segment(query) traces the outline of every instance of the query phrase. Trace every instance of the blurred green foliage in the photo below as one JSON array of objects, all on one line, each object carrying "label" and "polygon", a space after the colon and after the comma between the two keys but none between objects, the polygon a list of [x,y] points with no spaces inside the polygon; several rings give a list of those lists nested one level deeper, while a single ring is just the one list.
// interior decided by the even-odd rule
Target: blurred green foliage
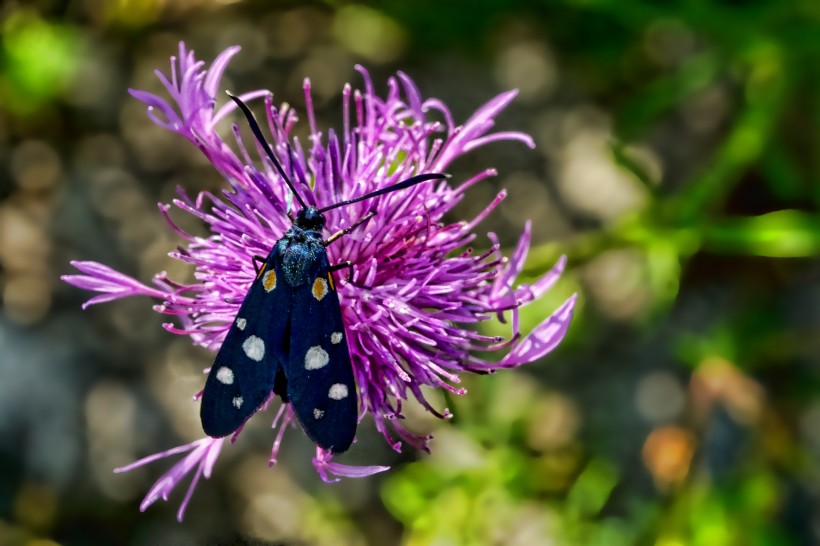
[{"label": "blurred green foliage", "polygon": [[0,33],[2,37],[2,50],[0,54],[0,98],[11,111],[22,114],[31,113],[39,106],[62,95],[68,82],[76,75],[76,70],[83,53],[83,38],[81,32],[73,26],[45,21],[34,11],[20,10],[11,12],[2,22]]},{"label": "blurred green foliage", "polygon": [[[816,259],[820,252],[820,218],[817,213],[820,140],[820,4],[813,2],[759,2],[515,2],[516,7],[538,19],[567,69],[584,81],[586,91],[613,111],[616,122],[611,150],[613,161],[643,186],[651,197],[643,207],[609,225],[534,249],[528,270],[535,276],[550,267],[560,254],[567,254],[572,268],[619,248],[639,251],[645,280],[651,296],[641,337],[668,336],[676,307],[695,290],[685,284],[707,255]],[[767,266],[749,261],[747,270],[728,267],[733,296],[746,300],[707,321],[711,329],[673,333],[673,345],[681,348],[678,362],[707,377],[706,394],[690,386],[689,412],[713,412],[676,420],[692,433],[692,445],[684,450],[672,436],[642,455],[660,491],[654,501],[631,483],[629,465],[589,439],[575,448],[578,461],[558,477],[543,473],[543,458],[560,456],[562,448],[538,451],[501,433],[511,426],[468,413],[466,401],[456,403],[459,429],[485,448],[481,464],[458,471],[443,468],[443,455],[410,467],[391,477],[384,495],[392,512],[409,526],[407,544],[540,544],[775,545],[816,543],[817,538],[801,518],[816,513],[817,504],[805,480],[816,480],[816,452],[805,452],[780,419],[790,396],[817,398],[795,385],[765,385],[770,392],[751,402],[735,389],[760,386],[739,371],[708,380],[710,359],[717,358],[766,377],[778,370],[809,365],[812,385],[817,385],[817,343],[804,346],[794,329],[817,337],[818,321],[796,325],[772,309],[788,281],[782,276],[770,284],[748,278]],[[673,182],[654,179],[621,143],[652,138],[694,95],[716,85],[730,86],[735,102],[723,128],[695,165]],[[435,36],[439,45],[450,30],[460,38],[455,42],[480,48],[481,31],[504,13],[496,2],[470,12],[477,21],[447,30],[446,19],[436,19],[431,30],[424,10],[394,10],[400,20],[417,27],[413,35]],[[646,42],[665,34],[665,39],[690,41],[689,50],[660,67],[647,61]],[[574,344],[604,343],[586,305],[570,335]],[[531,503],[540,507],[529,523],[550,519],[539,532],[521,539],[504,524],[524,515]],[[817,306],[818,262],[782,264],[786,271],[804,271]],[[471,390],[470,401],[492,407],[511,403],[517,392],[496,398],[485,389]],[[668,457],[686,476],[665,482],[662,462],[654,469],[651,460]],[[539,302],[526,323],[534,324],[544,312]],[[744,416],[734,405],[764,415]],[[725,445],[748,435],[740,448]],[[675,358],[668,350],[655,355],[658,359]],[[770,435],[768,450],[761,435]]]},{"label": "blurred green foliage", "polygon": [[[105,189],[128,203],[167,199],[169,181],[220,185],[160,154],[141,161],[124,96],[140,73],[163,65],[180,38],[212,57],[221,48],[239,41],[249,58],[272,58],[227,74],[248,88],[275,87],[281,99],[309,69],[362,61],[385,72],[404,69],[462,116],[508,83],[501,58],[515,60],[521,51],[553,61],[554,86],[523,97],[500,122],[535,135],[541,152],[484,152],[478,165],[530,172],[539,186],[510,187],[510,193],[544,190],[552,206],[533,219],[537,228],[559,217],[566,229],[537,232],[525,273],[532,279],[550,269],[560,255],[568,255],[568,271],[546,297],[522,311],[525,332],[573,292],[581,293],[577,315],[564,345],[542,365],[489,377],[465,378],[469,396],[442,400],[456,417],[443,426],[416,415],[420,427],[434,431],[433,455],[412,455],[383,479],[370,479],[349,497],[298,477],[313,500],[299,499],[305,530],[284,532],[286,526],[256,527],[231,484],[237,462],[228,461],[199,489],[182,528],[162,506],[137,514],[140,490],[118,481],[113,495],[82,458],[79,476],[45,486],[12,433],[2,442],[3,482],[0,491],[0,543],[27,544],[125,543],[142,544],[267,540],[313,543],[434,545],[780,546],[818,543],[820,456],[820,215],[820,3],[816,0],[484,0],[469,2],[289,3],[119,1],[10,2],[0,7],[0,230],[18,212],[40,227],[55,249],[45,264],[18,266],[0,244],[4,330],[48,346],[63,338],[80,347],[83,385],[59,384],[86,397],[95,379],[122,381],[148,415],[170,411],[144,400],[146,387],[131,353],[157,359],[162,340],[137,336],[145,315],[94,315],[97,326],[127,325],[95,334],[71,329],[60,339],[54,322],[89,323],[88,315],[77,316],[78,297],[58,294],[50,308],[18,329],[30,307],[13,308],[12,278],[63,266],[69,258],[113,258],[141,268],[132,247],[148,239],[146,254],[165,254],[172,244],[148,228],[116,237],[118,215],[95,208],[90,171],[122,164],[142,182],[136,190],[122,176]],[[589,110],[606,119],[604,159],[612,177],[623,176],[642,198],[613,218],[589,212],[561,186],[568,148],[538,135],[552,122],[569,142],[576,126],[590,132]],[[27,187],[14,159],[29,138],[45,139],[60,155],[64,170],[51,190]],[[144,433],[164,449],[175,434],[152,423]],[[522,226],[508,219],[492,225],[509,244]],[[289,41],[276,47],[277,31],[264,25],[287,22]],[[115,357],[129,363],[113,370],[98,363]],[[88,66],[104,66],[97,79],[86,80]],[[596,150],[588,146],[580,164],[592,164]],[[487,323],[487,332],[507,333],[507,325]],[[501,56],[513,44],[527,46],[510,57]]]}]

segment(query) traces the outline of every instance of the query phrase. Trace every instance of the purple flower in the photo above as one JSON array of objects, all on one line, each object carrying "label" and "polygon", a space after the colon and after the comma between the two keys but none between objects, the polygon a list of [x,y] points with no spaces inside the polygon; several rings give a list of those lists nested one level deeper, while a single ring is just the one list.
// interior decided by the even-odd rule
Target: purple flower
[{"label": "purple flower", "polygon": [[[328,234],[350,226],[375,207],[374,219],[328,248],[331,263],[349,260],[354,265],[351,283],[340,278],[339,295],[359,397],[360,417],[369,412],[386,441],[398,452],[403,442],[427,451],[429,438],[416,435],[401,426],[402,403],[412,396],[438,418],[448,418],[448,410],[437,411],[423,396],[422,385],[465,394],[458,386],[461,372],[487,372],[537,361],[558,345],[568,328],[575,302],[575,295],[524,337],[518,330],[518,308],[544,295],[564,269],[565,259],[531,285],[515,285],[530,244],[528,223],[510,260],[502,256],[497,238],[491,233],[489,250],[475,254],[468,247],[476,237],[474,229],[505,197],[503,190],[476,219],[448,224],[443,219],[470,187],[495,174],[490,168],[456,185],[448,181],[428,182],[378,198],[378,205],[357,203],[326,212]],[[150,287],[95,262],[72,262],[82,274],[62,277],[67,283],[100,293],[84,305],[142,294],[160,300],[154,309],[176,320],[163,326],[170,332],[190,336],[194,343],[216,352],[219,348],[254,277],[253,255],[265,255],[289,227],[287,186],[266,161],[261,172],[251,158],[258,147],[245,145],[236,126],[232,127],[235,141],[230,145],[217,134],[214,126],[236,107],[232,100],[215,109],[220,78],[237,47],[222,52],[209,69],[180,43],[179,57],[173,59],[170,79],[158,73],[172,100],[168,101],[148,92],[131,90],[131,95],[148,105],[148,114],[155,123],[192,141],[229,183],[232,191],[217,195],[205,192],[192,199],[183,192],[172,204],[207,223],[212,234],[206,238],[189,236],[170,221],[167,203],[158,206],[174,230],[188,240],[188,246],[171,255],[196,267],[196,284],[178,284],[160,272]],[[306,203],[321,207],[368,193],[420,173],[444,172],[454,159],[482,145],[498,140],[516,140],[533,147],[531,137],[517,132],[491,132],[495,117],[514,99],[516,91],[504,92],[481,107],[465,124],[456,126],[447,107],[437,99],[423,99],[412,80],[402,72],[388,80],[387,98],[378,97],[366,69],[357,67],[364,80],[364,91],[344,87],[342,130],[323,134],[316,125],[308,79],[303,83],[310,134],[306,145],[290,135],[297,118],[292,108],[274,106],[269,91],[254,91],[239,96],[244,101],[264,97],[264,112],[274,147]],[[190,452],[156,483],[141,505],[142,510],[171,491],[192,469],[195,476],[178,514],[181,518],[199,476],[209,477],[223,441],[207,438],[143,459],[117,471],[125,471],[169,455]],[[318,448],[313,463],[321,477],[360,477],[387,470],[387,466],[354,467],[332,462],[330,452]],[[479,334],[473,324],[511,312],[513,334],[509,340]],[[297,423],[289,405],[280,404],[274,420],[275,435],[270,464],[274,463],[285,428]],[[494,363],[478,356],[481,352],[505,350],[501,360]]]}]

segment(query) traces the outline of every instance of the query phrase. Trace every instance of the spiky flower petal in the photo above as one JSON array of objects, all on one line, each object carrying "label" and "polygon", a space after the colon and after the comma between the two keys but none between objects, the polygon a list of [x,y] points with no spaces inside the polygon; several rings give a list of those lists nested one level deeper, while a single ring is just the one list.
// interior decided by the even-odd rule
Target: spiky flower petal
[{"label": "spiky flower petal", "polygon": [[[420,387],[427,385],[461,395],[460,374],[514,367],[540,359],[558,345],[569,326],[575,302],[574,295],[524,337],[519,331],[518,308],[542,296],[556,282],[566,263],[563,259],[532,285],[515,285],[531,242],[528,223],[510,260],[502,256],[497,238],[490,233],[491,246],[483,253],[472,253],[476,227],[505,197],[503,190],[475,219],[450,224],[442,220],[472,186],[496,174],[490,168],[458,184],[439,180],[326,212],[328,233],[348,227],[372,211],[374,218],[327,249],[332,264],[348,259],[353,265],[352,281],[340,283],[339,294],[362,414],[370,413],[388,444],[398,451],[403,442],[427,451],[429,438],[413,434],[400,424],[403,402],[413,397],[437,417],[448,418],[449,410],[438,411],[427,401]],[[63,277],[72,285],[103,293],[89,300],[86,305],[133,295],[147,295],[161,301],[154,309],[176,320],[165,329],[191,338],[196,345],[217,351],[254,277],[252,255],[265,255],[290,226],[288,188],[266,160],[261,170],[254,165],[256,146],[246,146],[234,125],[234,143],[226,143],[214,129],[236,106],[231,100],[216,108],[216,95],[223,71],[238,48],[231,48],[219,55],[209,69],[180,43],[179,58],[173,59],[170,78],[158,73],[172,100],[132,89],[131,95],[146,104],[151,120],[193,142],[225,178],[232,190],[219,195],[203,192],[193,199],[182,192],[172,205],[204,221],[212,234],[205,238],[189,235],[173,224],[167,213],[171,205],[160,204],[160,211],[188,244],[170,255],[196,267],[195,284],[181,285],[159,273],[150,287],[94,262],[73,262],[82,274]],[[298,192],[309,205],[324,206],[362,195],[420,173],[445,171],[454,159],[487,143],[509,139],[533,146],[532,138],[520,132],[491,132],[496,116],[515,98],[515,90],[502,93],[477,110],[464,124],[456,126],[447,107],[438,99],[424,99],[411,79],[403,73],[389,79],[387,97],[377,95],[367,70],[357,67],[364,81],[363,91],[344,86],[342,131],[319,132],[314,115],[309,81],[305,79],[304,90],[310,137],[305,144],[290,136],[297,119],[293,108],[274,106],[269,91],[256,90],[239,96],[245,101],[264,97],[264,118],[272,136],[272,146],[292,175]],[[194,481],[209,475],[223,441],[208,438],[143,460],[122,470],[189,449],[190,453],[157,483],[143,503],[143,508],[167,494],[185,474],[196,468]],[[330,453],[318,448],[313,463],[323,480],[331,476],[362,477],[387,469],[379,466],[355,468],[332,462]],[[473,325],[510,311],[513,334],[509,340],[479,334]],[[281,405],[273,424],[277,431],[270,463],[274,463],[284,429],[296,421],[289,406]],[[507,350],[499,362],[483,359],[481,352]]]}]

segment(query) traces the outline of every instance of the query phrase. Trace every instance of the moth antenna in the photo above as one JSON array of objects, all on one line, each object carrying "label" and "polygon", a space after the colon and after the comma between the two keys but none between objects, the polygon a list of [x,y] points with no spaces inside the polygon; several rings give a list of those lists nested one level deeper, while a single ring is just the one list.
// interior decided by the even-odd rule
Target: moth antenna
[{"label": "moth antenna", "polygon": [[235,95],[226,90],[227,95],[234,101],[243,112],[256,139],[263,149],[268,157],[274,165],[279,174],[280,174],[303,209],[307,206],[297,191],[293,183],[284,170],[264,136],[253,114],[245,103]]},{"label": "moth antenna", "polygon": [[404,189],[423,182],[437,179],[442,180],[451,178],[451,175],[446,173],[426,173],[411,177],[405,180],[359,197],[344,201],[322,208],[318,212],[322,213],[335,208],[362,201],[388,193]]}]

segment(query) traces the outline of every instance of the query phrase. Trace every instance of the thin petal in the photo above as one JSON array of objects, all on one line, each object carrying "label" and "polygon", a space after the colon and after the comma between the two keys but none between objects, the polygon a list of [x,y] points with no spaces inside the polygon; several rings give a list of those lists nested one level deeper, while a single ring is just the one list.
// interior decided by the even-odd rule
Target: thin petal
[{"label": "thin petal", "polygon": [[241,46],[234,46],[227,49],[218,55],[211,65],[204,80],[203,87],[204,91],[211,97],[215,97],[218,90],[217,88],[224,72],[232,57],[241,50]]},{"label": "thin petal", "polygon": [[531,333],[521,340],[499,364],[501,367],[515,366],[540,359],[554,349],[562,340],[570,324],[577,299],[577,295],[573,295],[554,313],[535,328]]},{"label": "thin petal", "polygon": [[[133,97],[147,105],[149,112],[152,116],[153,120],[163,127],[170,130],[177,130],[182,124],[181,118],[169,103],[163,99],[151,93],[139,90],[131,89],[127,90]],[[154,115],[152,110],[160,110],[165,117],[164,121]]]},{"label": "thin petal", "polygon": [[[332,455],[329,450],[325,450],[317,446],[316,455],[313,459],[313,464],[323,481],[327,483],[334,483],[339,481],[340,477],[357,478],[361,478],[366,477],[389,470],[390,467],[384,466],[354,466],[337,463],[332,462]],[[329,478],[330,475],[337,476],[337,478]]]},{"label": "thin petal", "polygon": [[520,141],[533,150],[535,147],[535,143],[531,136],[521,132],[517,132],[499,132],[483,137],[474,139],[464,146],[464,153],[469,152],[479,147],[492,142],[505,141]]}]

